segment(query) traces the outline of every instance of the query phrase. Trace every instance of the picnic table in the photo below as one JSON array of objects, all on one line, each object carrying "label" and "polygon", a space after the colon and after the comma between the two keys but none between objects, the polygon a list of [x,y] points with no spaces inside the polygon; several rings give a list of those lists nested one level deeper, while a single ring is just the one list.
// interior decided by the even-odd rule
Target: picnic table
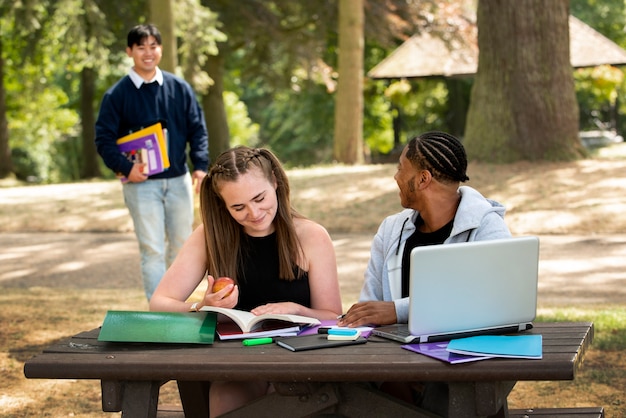
[{"label": "picnic table", "polygon": [[156,417],[160,385],[168,381],[177,380],[186,417],[208,415],[208,382],[215,380],[243,381],[262,380],[274,382],[276,392],[226,416],[237,417],[308,416],[325,413],[347,416],[371,417],[390,416],[434,416],[372,389],[371,382],[441,382],[447,384],[449,393],[445,400],[447,412],[441,416],[462,417],[509,417],[507,397],[517,381],[546,381],[573,380],[581,365],[583,357],[593,338],[593,324],[586,322],[556,322],[552,323],[536,323],[534,328],[526,333],[543,335],[543,359],[493,359],[453,365],[402,349],[399,343],[372,336],[366,344],[300,352],[291,352],[274,344],[245,347],[238,341],[217,341],[211,345],[132,343],[110,343],[98,341],[99,328],[81,333],[52,345],[25,363],[24,370],[26,378],[69,379],[97,379],[101,381],[103,411],[122,411],[124,417]]}]

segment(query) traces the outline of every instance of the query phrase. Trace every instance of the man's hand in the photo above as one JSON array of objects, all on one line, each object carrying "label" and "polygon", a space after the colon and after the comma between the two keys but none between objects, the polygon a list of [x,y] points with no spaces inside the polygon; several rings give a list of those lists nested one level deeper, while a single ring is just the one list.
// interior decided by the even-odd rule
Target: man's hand
[{"label": "man's hand", "polygon": [[359,326],[374,325],[378,326],[383,325],[393,324],[397,322],[396,310],[394,302],[374,301],[356,303],[350,308],[343,318],[338,321],[339,326],[357,327]]},{"label": "man's hand", "polygon": [[201,186],[202,181],[207,174],[207,173],[201,170],[196,170],[192,172],[192,185],[195,184],[195,192],[199,194]]},{"label": "man's hand", "polygon": [[134,163],[131,170],[127,177],[130,182],[137,183],[146,181],[149,177],[145,174],[143,172],[146,165],[145,163]]}]

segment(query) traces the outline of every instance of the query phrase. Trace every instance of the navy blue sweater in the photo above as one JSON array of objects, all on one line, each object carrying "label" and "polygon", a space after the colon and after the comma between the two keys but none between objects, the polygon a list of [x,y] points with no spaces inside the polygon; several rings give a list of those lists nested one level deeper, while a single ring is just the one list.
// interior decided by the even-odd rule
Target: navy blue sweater
[{"label": "navy blue sweater", "polygon": [[107,91],[103,97],[98,118],[96,122],[96,136],[95,141],[97,149],[107,167],[116,172],[128,176],[132,168],[132,163],[121,154],[116,145],[117,139],[130,133],[161,121],[167,129],[169,138],[168,151],[171,167],[163,173],[150,176],[150,178],[170,178],[179,176],[188,172],[186,151],[187,142],[189,146],[189,157],[195,170],[207,171],[209,163],[208,146],[208,136],[203,114],[199,104],[189,84],[170,73],[163,71],[163,85],[161,86],[156,82],[144,84],[137,90],[129,76],[125,76]]}]

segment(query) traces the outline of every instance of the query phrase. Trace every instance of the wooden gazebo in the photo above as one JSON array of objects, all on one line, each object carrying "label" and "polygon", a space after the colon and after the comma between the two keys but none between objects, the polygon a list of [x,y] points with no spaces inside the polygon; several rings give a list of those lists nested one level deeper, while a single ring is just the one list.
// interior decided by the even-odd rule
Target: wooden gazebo
[{"label": "wooden gazebo", "polygon": [[[477,41],[477,29],[474,24],[468,30],[458,33],[446,40],[426,32],[414,35],[406,41],[368,72],[368,76],[373,79],[410,79],[432,77],[440,77],[446,79],[452,98],[455,94],[454,89],[458,85],[453,79],[473,76],[477,72],[479,51]],[[626,51],[609,39],[575,17],[569,16],[570,52],[572,68],[592,67],[602,65],[626,65]],[[454,130],[461,130],[464,125],[467,104],[455,99],[451,105],[454,109]],[[463,132],[453,132],[459,135]]]},{"label": "wooden gazebo", "polygon": [[[426,33],[416,34],[401,45],[387,57],[367,73],[369,77],[375,79],[390,79],[432,77],[436,76],[445,77],[456,77],[473,76],[476,72],[478,64],[477,30],[471,30],[464,35],[460,34],[452,39],[445,41],[439,37]],[[571,63],[574,68],[590,67],[607,64],[612,65],[626,65],[626,51],[612,41],[601,34],[575,17],[570,15],[569,22]]]}]

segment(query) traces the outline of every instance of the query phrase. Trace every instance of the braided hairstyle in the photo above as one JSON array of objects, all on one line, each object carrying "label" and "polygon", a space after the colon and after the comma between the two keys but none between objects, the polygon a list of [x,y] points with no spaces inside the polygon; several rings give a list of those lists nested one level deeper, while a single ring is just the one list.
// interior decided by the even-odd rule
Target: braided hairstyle
[{"label": "braided hairstyle", "polygon": [[469,180],[469,178],[466,174],[467,166],[467,157],[462,143],[455,137],[449,134],[442,132],[434,131],[422,134],[410,140],[407,146],[408,147],[406,156],[415,168],[428,170],[436,180],[443,183],[462,182]]},{"label": "braided hairstyle", "polygon": [[277,186],[276,190],[278,207],[274,220],[279,257],[279,271],[281,279],[291,280],[295,279],[298,266],[303,265],[303,253],[295,231],[293,218],[303,218],[290,204],[290,189],[287,176],[280,162],[272,152],[263,148],[252,148],[244,146],[238,146],[220,154],[202,182],[200,194],[200,209],[202,216],[205,235],[208,274],[217,277],[226,276],[238,281],[243,280],[238,275],[242,255],[241,244],[243,228],[230,214],[221,196],[221,188],[226,183],[235,181],[252,170],[259,170],[270,183],[276,182]]}]

